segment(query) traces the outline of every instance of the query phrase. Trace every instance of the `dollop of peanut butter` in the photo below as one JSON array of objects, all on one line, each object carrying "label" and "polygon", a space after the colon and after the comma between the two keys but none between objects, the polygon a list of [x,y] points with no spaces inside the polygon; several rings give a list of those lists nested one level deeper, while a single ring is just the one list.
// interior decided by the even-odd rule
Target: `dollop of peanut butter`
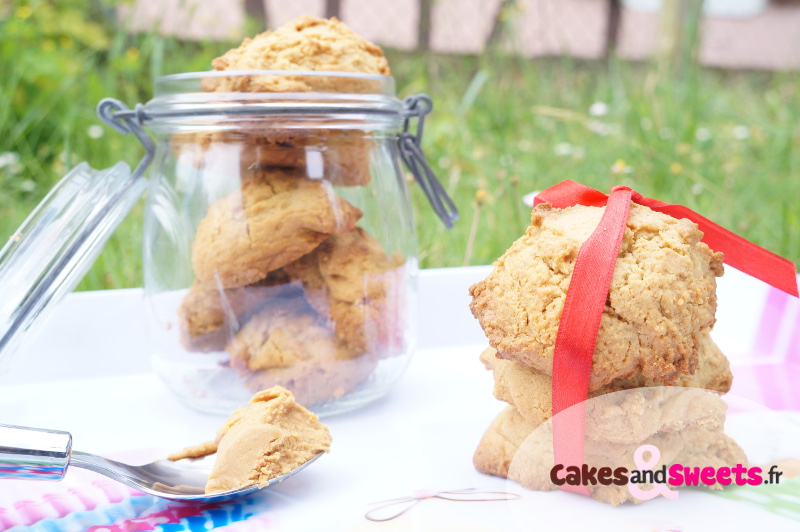
[{"label": "dollop of peanut butter", "polygon": [[277,386],[254,395],[249,404],[234,411],[226,422],[217,432],[216,439],[193,447],[188,447],[177,453],[168,456],[169,461],[217,453],[216,461],[205,488],[206,494],[214,494],[242,488],[256,484],[263,487],[272,479],[288,473],[320,453],[329,451],[332,438],[326,425],[318,421],[318,417],[296,402],[292,393],[281,387]]}]

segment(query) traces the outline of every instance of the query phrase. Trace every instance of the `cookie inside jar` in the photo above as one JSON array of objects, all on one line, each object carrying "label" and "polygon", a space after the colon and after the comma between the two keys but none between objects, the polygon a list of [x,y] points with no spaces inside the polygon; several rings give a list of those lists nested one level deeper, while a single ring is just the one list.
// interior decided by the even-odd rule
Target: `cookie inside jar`
[{"label": "cookie inside jar", "polygon": [[370,154],[375,145],[369,134],[358,130],[304,129],[275,129],[262,125],[234,131],[182,133],[173,136],[172,145],[177,154],[191,161],[192,165],[199,169],[220,164],[219,158],[228,158],[234,153],[242,172],[261,169],[281,168],[305,173],[310,178],[324,178],[335,186],[367,186],[370,182]]}]

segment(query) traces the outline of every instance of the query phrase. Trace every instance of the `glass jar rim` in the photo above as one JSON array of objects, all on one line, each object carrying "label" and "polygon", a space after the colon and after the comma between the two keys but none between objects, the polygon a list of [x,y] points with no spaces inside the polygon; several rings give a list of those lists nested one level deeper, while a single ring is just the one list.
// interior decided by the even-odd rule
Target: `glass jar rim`
[{"label": "glass jar rim", "polygon": [[151,129],[157,130],[185,126],[216,127],[223,121],[230,126],[234,122],[249,122],[278,117],[284,122],[308,121],[309,117],[340,122],[340,127],[351,127],[353,122],[369,122],[381,129],[396,127],[399,122],[403,105],[395,96],[394,79],[388,76],[348,72],[285,70],[248,70],[244,71],[212,71],[171,74],[156,79],[154,97],[143,106],[143,116]]}]

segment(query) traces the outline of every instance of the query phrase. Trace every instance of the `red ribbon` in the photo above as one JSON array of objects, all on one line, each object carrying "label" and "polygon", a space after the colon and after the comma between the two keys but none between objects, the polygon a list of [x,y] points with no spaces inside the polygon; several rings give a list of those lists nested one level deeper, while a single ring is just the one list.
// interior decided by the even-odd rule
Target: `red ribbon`
[{"label": "red ribbon", "polygon": [[[632,201],[656,211],[678,218],[687,218],[696,223],[704,234],[702,240],[714,251],[724,253],[724,263],[765,282],[791,295],[798,296],[796,269],[794,263],[752,243],[718,225],[684,206],[671,204],[644,197],[636,191],[632,191]],[[604,206],[608,200],[608,196],[600,191],[573,181],[565,180],[539,193],[534,200],[534,204],[549,203],[558,209],[578,204],[588,206]],[[618,186],[612,188],[612,192],[617,189],[629,188]]]},{"label": "red ribbon", "polygon": [[[578,204],[589,206],[607,206],[597,227],[579,250],[566,297],[555,344],[552,375],[553,439],[555,463],[580,468],[584,461],[584,437],[585,409],[581,407],[570,408],[587,401],[593,354],[601,319],[628,218],[631,201],[677,218],[687,218],[698,224],[704,235],[703,240],[712,250],[724,252],[724,262],[793,295],[798,296],[797,281],[794,264],[736,235],[683,206],[670,204],[647,198],[627,187],[614,186],[610,196],[584,185],[571,181],[564,181],[545,190],[536,196],[534,204],[549,203],[555,207],[562,208]],[[588,487],[564,484],[560,488],[589,496]]]}]

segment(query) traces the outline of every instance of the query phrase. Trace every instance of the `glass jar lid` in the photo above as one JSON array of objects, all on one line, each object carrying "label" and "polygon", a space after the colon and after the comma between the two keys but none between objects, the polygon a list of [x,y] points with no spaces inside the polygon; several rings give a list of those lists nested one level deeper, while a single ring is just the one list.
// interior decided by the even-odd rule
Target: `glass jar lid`
[{"label": "glass jar lid", "polygon": [[73,290],[94,262],[108,238],[128,213],[144,190],[146,181],[133,175],[126,163],[118,163],[111,168],[99,171],[92,169],[85,163],[81,163],[70,171],[46,196],[0,251],[0,371],[4,370],[20,342],[66,294]]}]

